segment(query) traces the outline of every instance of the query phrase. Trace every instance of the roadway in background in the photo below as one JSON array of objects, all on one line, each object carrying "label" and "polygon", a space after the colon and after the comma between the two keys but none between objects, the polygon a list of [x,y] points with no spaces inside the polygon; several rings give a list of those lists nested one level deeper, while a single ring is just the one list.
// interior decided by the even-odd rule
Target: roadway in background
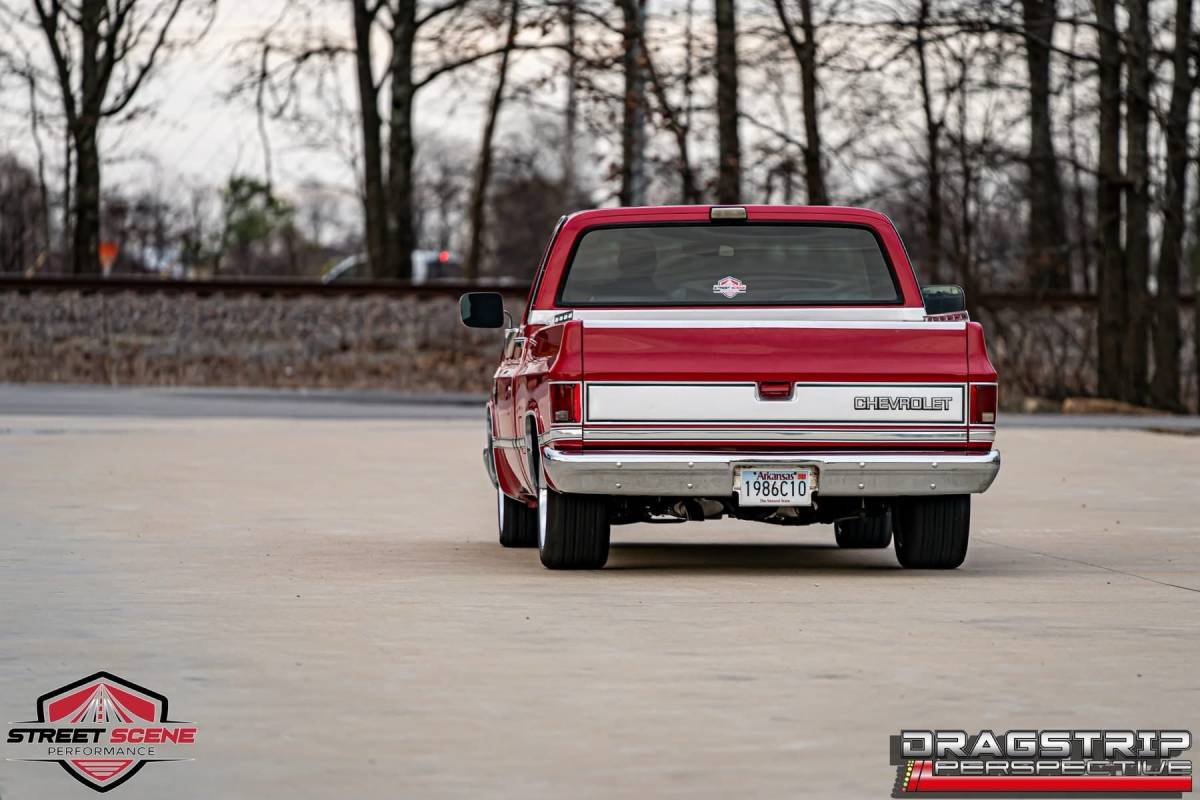
[{"label": "roadway in background", "polygon": [[[486,398],[481,394],[413,394],[332,389],[292,390],[283,389],[108,387],[41,384],[0,384],[0,415],[73,415],[148,418],[277,418],[300,419],[392,419],[477,418]],[[1200,434],[1200,416],[1149,415],[1145,416],[1034,414],[1001,413],[1000,426],[1156,430]]]}]

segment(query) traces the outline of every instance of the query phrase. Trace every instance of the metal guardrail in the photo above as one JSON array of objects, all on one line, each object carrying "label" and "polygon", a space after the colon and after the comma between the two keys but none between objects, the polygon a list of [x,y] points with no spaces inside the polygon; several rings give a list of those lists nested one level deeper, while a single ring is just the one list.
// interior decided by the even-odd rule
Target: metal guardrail
[{"label": "metal guardrail", "polygon": [[[130,275],[102,276],[46,275],[29,277],[0,273],[0,291],[9,293],[56,292],[108,293],[119,292],[195,294],[200,296],[215,295],[301,296],[310,295],[331,297],[342,296],[383,295],[399,297],[455,297],[467,291],[495,291],[509,296],[523,298],[528,294],[528,285],[493,282],[442,281],[423,283],[394,280],[347,280],[326,284],[310,279],[286,277],[230,277],[190,280],[163,279]],[[992,291],[978,293],[972,300],[972,305],[983,308],[996,307],[1010,308],[1093,307],[1097,302],[1097,295],[1062,291]],[[1192,306],[1195,297],[1186,295],[1179,298],[1182,306]]]},{"label": "metal guardrail", "polygon": [[419,283],[385,280],[339,281],[327,284],[309,279],[262,277],[235,277],[189,280],[172,280],[126,275],[104,277],[100,276],[46,275],[29,277],[0,274],[0,292],[11,293],[56,292],[107,293],[123,292],[210,295],[249,295],[286,297],[308,295],[331,297],[344,296],[381,295],[404,297],[457,297],[467,291],[495,291],[507,295],[524,298],[528,292],[528,285],[500,283],[455,281]]}]

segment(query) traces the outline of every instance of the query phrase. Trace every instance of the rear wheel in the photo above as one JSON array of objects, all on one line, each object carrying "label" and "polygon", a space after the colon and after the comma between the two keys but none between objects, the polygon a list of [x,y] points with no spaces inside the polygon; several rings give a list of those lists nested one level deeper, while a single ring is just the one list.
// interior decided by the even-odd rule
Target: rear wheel
[{"label": "rear wheel", "polygon": [[895,549],[899,561],[905,568],[954,569],[963,563],[968,547],[970,520],[970,495],[954,495],[928,498],[902,498],[892,507],[895,526]]},{"label": "rear wheel", "polygon": [[538,543],[538,513],[520,501],[509,497],[497,486],[499,542],[503,547],[535,547]]},{"label": "rear wheel", "polygon": [[603,567],[608,558],[610,539],[610,526],[607,498],[602,496],[562,494],[544,487],[539,492],[538,519],[538,538],[540,558],[544,566],[551,569],[597,569]]},{"label": "rear wheel", "polygon": [[892,535],[892,523],[890,511],[877,515],[858,517],[842,520],[835,523],[835,537],[839,547],[849,549],[872,548],[884,548],[890,544]]}]

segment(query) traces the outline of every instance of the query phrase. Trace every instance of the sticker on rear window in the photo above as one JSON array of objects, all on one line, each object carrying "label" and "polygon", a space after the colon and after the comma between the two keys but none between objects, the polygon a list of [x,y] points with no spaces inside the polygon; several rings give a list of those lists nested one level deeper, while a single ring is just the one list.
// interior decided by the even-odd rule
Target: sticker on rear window
[{"label": "sticker on rear window", "polygon": [[737,295],[746,293],[748,286],[743,282],[732,276],[726,276],[713,285],[713,290],[714,294],[719,294],[731,299]]}]

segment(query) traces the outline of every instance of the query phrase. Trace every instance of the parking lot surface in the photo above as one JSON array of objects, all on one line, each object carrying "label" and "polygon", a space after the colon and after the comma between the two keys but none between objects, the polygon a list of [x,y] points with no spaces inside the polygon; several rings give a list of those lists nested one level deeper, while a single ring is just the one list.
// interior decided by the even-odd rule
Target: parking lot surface
[{"label": "parking lot surface", "polygon": [[[1004,428],[998,440],[1005,463],[993,490],[975,500],[971,548],[965,566],[954,572],[901,571],[891,551],[838,551],[829,526],[790,529],[730,521],[616,528],[609,567],[597,573],[554,573],[541,568],[534,550],[502,550],[495,541],[495,500],[480,463],[482,414],[468,419],[278,418],[262,415],[46,416],[0,410],[0,714],[7,721],[32,719],[37,695],[103,668],[170,697],[171,717],[194,722],[199,730],[195,761],[150,765],[110,795],[117,798],[538,797],[885,797],[897,777],[888,760],[888,737],[903,728],[1198,727],[1200,678],[1200,438],[1132,430]],[[54,765],[0,761],[0,799],[92,797]]]}]

